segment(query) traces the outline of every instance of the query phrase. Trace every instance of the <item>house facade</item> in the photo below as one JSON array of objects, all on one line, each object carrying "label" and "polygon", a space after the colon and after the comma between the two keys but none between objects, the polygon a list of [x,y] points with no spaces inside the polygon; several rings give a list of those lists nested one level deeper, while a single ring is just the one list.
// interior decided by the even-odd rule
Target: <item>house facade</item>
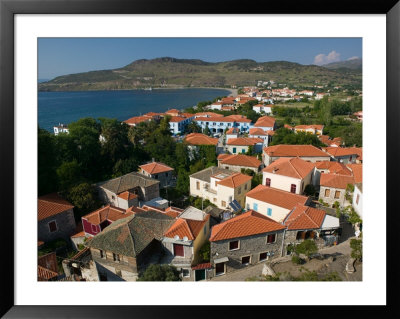
[{"label": "house facade", "polygon": [[190,195],[208,200],[219,208],[226,209],[233,209],[230,205],[235,199],[243,208],[245,201],[245,195],[251,188],[251,176],[245,175],[234,171],[228,170],[218,167],[210,167],[191,175],[190,176]]},{"label": "house facade", "polygon": [[49,242],[61,238],[70,243],[70,236],[75,232],[76,226],[73,210],[74,206],[57,194],[53,193],[42,196],[38,198],[38,240],[45,242]]},{"label": "house facade", "polygon": [[226,146],[228,151],[232,154],[243,154],[248,152],[249,150],[249,146],[253,146],[253,152],[256,153],[261,153],[264,141],[263,139],[256,138],[252,138],[238,137],[240,138],[236,138],[227,140]]},{"label": "house facade", "polygon": [[284,191],[263,185],[259,185],[246,194],[246,208],[247,210],[251,209],[278,222],[282,222],[289,212],[298,204],[307,205],[310,201],[308,197]]},{"label": "house facade", "polygon": [[139,166],[139,173],[146,176],[156,180],[160,181],[160,187],[163,188],[171,185],[171,183],[173,179],[173,175],[174,169],[163,163],[157,162],[153,162]]},{"label": "house facade", "polygon": [[234,155],[226,154],[220,154],[217,158],[218,162],[218,166],[232,171],[241,172],[242,169],[249,169],[255,172],[255,173],[259,173],[262,166],[262,162],[255,157],[241,154]]},{"label": "house facade", "polygon": [[327,203],[331,206],[337,201],[341,207],[347,206],[347,201],[345,197],[347,184],[351,184],[353,185],[355,184],[353,176],[342,175],[329,173],[330,174],[321,174],[320,181],[320,186],[319,199]]},{"label": "house facade", "polygon": [[210,259],[214,269],[213,276],[222,276],[233,271],[280,257],[284,235],[285,226],[263,215],[253,211],[249,211],[213,227],[210,239],[211,254]]},{"label": "house facade", "polygon": [[[135,201],[146,202],[158,197],[159,197],[159,181],[136,172],[132,172],[120,177],[96,184],[98,192],[99,198],[102,201],[116,207],[129,208],[125,206]],[[125,193],[122,197],[118,195]]]},{"label": "house facade", "polygon": [[357,214],[362,218],[363,214],[363,208],[362,201],[363,203],[362,194],[362,183],[357,183],[356,185],[355,183],[354,190],[352,200],[352,205]]}]

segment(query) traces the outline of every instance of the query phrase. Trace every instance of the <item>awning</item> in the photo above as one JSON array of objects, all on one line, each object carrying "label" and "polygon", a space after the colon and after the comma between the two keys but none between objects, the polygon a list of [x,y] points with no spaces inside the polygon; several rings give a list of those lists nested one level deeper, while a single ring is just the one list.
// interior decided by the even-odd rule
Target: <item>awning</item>
[{"label": "awning", "polygon": [[215,259],[214,262],[215,264],[220,263],[226,262],[230,260],[229,259],[228,257],[221,257],[223,258]]},{"label": "awning", "polygon": [[329,229],[333,229],[338,228],[340,227],[339,218],[334,217],[329,215],[326,215],[321,227],[322,230]]}]

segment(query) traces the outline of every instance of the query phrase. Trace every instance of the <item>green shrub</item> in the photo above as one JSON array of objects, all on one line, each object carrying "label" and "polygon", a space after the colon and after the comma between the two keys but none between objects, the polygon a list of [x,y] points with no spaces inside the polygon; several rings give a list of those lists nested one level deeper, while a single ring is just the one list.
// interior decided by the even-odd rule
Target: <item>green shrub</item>
[{"label": "green shrub", "polygon": [[137,281],[181,281],[178,270],[174,266],[166,265],[152,264],[142,273],[140,275]]},{"label": "green shrub", "polygon": [[293,260],[291,261],[295,264],[299,264],[297,265],[303,264],[303,259],[301,258],[297,255],[293,255],[291,260]]},{"label": "green shrub", "polygon": [[351,257],[357,260],[362,260],[362,240],[360,239],[351,239],[350,242],[350,247],[352,248]]},{"label": "green shrub", "polygon": [[301,243],[295,246],[295,250],[296,254],[303,254],[309,257],[313,254],[315,254],[318,250],[316,243],[315,244],[314,240],[306,239],[308,240],[305,240]]}]

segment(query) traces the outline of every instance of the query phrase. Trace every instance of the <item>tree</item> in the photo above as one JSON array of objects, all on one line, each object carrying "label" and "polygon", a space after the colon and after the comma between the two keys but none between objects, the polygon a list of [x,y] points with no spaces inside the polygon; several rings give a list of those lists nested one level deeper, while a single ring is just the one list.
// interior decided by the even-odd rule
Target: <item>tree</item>
[{"label": "tree", "polygon": [[316,192],[315,188],[312,184],[308,184],[304,189],[304,194],[308,196],[314,196]]},{"label": "tree", "polygon": [[76,160],[74,160],[70,162],[65,162],[60,165],[60,167],[58,167],[56,171],[58,178],[61,190],[65,191],[79,182],[82,181],[82,171],[80,166]]},{"label": "tree", "polygon": [[206,241],[200,249],[199,251],[199,255],[201,259],[200,263],[201,262],[209,262],[210,260],[210,242],[208,241]]},{"label": "tree", "polygon": [[196,133],[201,133],[201,127],[195,122],[194,121],[190,122],[187,126],[186,124],[185,130],[185,134]]},{"label": "tree", "polygon": [[51,135],[48,131],[38,128],[38,196],[57,191],[58,187],[58,181],[56,171],[57,162],[56,157],[57,155],[55,143],[55,137]]},{"label": "tree", "polygon": [[211,132],[208,126],[206,126],[203,132],[203,134],[207,135],[208,137],[211,133]]},{"label": "tree", "polygon": [[350,247],[352,248],[351,257],[357,260],[361,261],[362,259],[362,240],[360,239],[351,239],[350,242]]},{"label": "tree", "polygon": [[184,194],[188,194],[189,192],[190,187],[189,178],[189,174],[186,169],[182,168],[178,169],[177,180],[176,188],[180,193]]},{"label": "tree", "polygon": [[67,198],[75,207],[75,212],[78,220],[80,220],[80,217],[87,213],[92,211],[98,208],[100,204],[97,199],[96,189],[91,185],[87,183],[82,183],[73,187],[69,190],[67,194]]},{"label": "tree", "polygon": [[141,274],[137,280],[140,281],[181,281],[178,270],[174,266],[166,265],[153,264],[149,266],[148,266],[146,270]]},{"label": "tree", "polygon": [[294,249],[297,254],[303,254],[310,258],[310,256],[318,251],[318,249],[314,240],[306,239],[308,240],[305,240],[301,243],[295,246],[295,249]]}]

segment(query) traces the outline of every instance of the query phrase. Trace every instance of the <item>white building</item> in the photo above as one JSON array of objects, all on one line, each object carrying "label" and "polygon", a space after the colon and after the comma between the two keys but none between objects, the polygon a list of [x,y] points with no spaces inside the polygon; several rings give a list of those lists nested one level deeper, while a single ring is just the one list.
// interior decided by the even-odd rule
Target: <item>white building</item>
[{"label": "white building", "polygon": [[358,183],[356,184],[355,184],[352,201],[352,205],[357,214],[362,218],[362,183]]},{"label": "white building", "polygon": [[55,136],[56,135],[58,135],[60,133],[69,133],[69,129],[68,129],[67,125],[61,123],[60,122],[58,126],[54,126],[53,128]]}]

